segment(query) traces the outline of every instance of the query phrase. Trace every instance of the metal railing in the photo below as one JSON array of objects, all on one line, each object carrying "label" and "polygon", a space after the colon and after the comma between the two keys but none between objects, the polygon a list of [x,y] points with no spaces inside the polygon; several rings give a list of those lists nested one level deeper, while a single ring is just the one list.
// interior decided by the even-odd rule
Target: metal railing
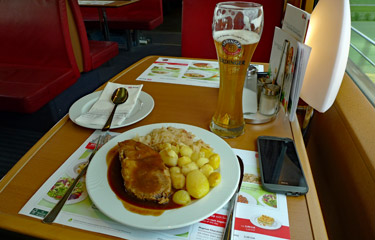
[{"label": "metal railing", "polygon": [[[368,57],[359,49],[352,43],[350,43],[350,46],[356,51],[368,62],[373,66],[375,67],[375,63]],[[357,29],[352,26],[351,29],[365,40],[370,43],[374,46],[375,46],[375,41],[374,41],[364,34]]]},{"label": "metal railing", "polygon": [[[347,74],[348,74],[363,93],[372,105],[375,107],[375,81],[370,79],[369,75],[368,75],[362,71],[360,66],[358,66],[358,63],[354,63],[351,59],[348,59],[348,63],[346,69]],[[351,26],[352,31],[357,34],[366,41],[366,44],[368,44],[372,47],[375,47],[375,41],[371,39],[357,29]],[[375,63],[364,53],[352,43],[350,43],[351,48],[352,48],[366,61],[374,67],[375,67]]]}]

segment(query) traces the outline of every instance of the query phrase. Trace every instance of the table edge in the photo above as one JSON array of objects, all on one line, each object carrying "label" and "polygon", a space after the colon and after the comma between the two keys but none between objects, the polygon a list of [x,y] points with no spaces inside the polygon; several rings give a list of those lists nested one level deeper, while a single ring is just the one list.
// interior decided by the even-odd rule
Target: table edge
[{"label": "table edge", "polygon": [[309,190],[305,197],[308,208],[309,216],[313,235],[315,239],[323,240],[328,239],[327,231],[325,226],[325,222],[323,216],[314,180],[310,164],[308,158],[306,149],[300,128],[297,118],[291,124],[292,133],[295,140],[296,147],[300,157],[302,166],[304,170],[309,188]]},{"label": "table edge", "polygon": [[46,134],[42,136],[42,138],[37,141],[37,143],[32,146],[8,172],[0,181],[0,194],[14,178],[30,160],[36,153],[37,151],[43,147],[46,143],[69,119],[69,117],[67,113],[66,115],[57,122]]}]

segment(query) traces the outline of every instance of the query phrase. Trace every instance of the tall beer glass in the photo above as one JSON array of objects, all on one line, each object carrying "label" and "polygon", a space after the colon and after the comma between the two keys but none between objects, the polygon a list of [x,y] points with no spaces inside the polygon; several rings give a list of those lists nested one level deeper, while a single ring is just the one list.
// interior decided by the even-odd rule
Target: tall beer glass
[{"label": "tall beer glass", "polygon": [[213,18],[213,37],[218,57],[220,73],[220,84],[218,101],[216,110],[210,124],[211,131],[224,138],[231,138],[239,136],[244,132],[245,123],[243,118],[242,95],[244,83],[248,66],[262,34],[263,26],[263,8],[260,4],[249,2],[221,2],[216,5]]}]

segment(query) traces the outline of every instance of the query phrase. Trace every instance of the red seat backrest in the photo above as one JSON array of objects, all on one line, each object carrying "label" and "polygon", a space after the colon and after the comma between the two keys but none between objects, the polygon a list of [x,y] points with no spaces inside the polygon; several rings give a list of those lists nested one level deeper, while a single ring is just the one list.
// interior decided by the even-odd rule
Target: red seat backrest
[{"label": "red seat backrest", "polygon": [[[183,0],[182,19],[182,57],[193,57],[213,59],[217,59],[217,56],[212,35],[212,22],[214,9],[217,3],[223,1],[217,0]],[[257,2],[263,5],[264,15],[264,26],[261,39],[253,56],[252,62],[269,62],[275,26],[281,26],[281,22],[283,14],[284,0],[251,0],[247,2]]]},{"label": "red seat backrest", "polygon": [[0,55],[0,65],[17,65],[68,68],[73,68],[78,72],[77,66],[73,52],[68,27],[65,0],[0,0],[0,44],[1,48]]},{"label": "red seat backrest", "polygon": [[92,64],[91,60],[89,42],[86,29],[78,2],[78,0],[68,0],[68,3],[71,8],[75,24],[77,28],[80,43],[81,51],[82,49],[83,67],[86,72],[87,71],[92,69]]}]

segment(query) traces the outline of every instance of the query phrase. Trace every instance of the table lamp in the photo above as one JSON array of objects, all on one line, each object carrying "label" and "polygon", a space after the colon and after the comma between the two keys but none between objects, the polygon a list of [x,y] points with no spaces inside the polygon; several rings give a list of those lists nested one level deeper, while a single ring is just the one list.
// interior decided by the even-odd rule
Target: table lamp
[{"label": "table lamp", "polygon": [[349,53],[351,24],[350,13],[349,0],[339,0],[335,1],[329,0],[320,0],[314,9],[311,15],[310,22],[305,43],[312,48],[303,83],[300,96],[309,106],[322,113],[328,110],[332,105],[337,95],[344,75]]}]

